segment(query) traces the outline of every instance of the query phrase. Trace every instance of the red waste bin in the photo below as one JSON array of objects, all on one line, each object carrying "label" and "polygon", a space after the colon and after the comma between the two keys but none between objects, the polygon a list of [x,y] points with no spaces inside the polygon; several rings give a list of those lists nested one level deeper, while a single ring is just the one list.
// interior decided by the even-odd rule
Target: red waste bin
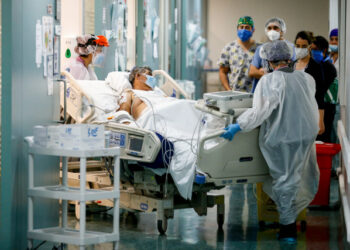
[{"label": "red waste bin", "polygon": [[323,143],[321,144],[316,144],[317,162],[319,167],[320,173],[319,186],[318,191],[310,205],[327,206],[329,205],[330,186],[330,182],[332,165],[332,160],[333,156],[339,152],[341,148],[339,144],[327,143]]}]

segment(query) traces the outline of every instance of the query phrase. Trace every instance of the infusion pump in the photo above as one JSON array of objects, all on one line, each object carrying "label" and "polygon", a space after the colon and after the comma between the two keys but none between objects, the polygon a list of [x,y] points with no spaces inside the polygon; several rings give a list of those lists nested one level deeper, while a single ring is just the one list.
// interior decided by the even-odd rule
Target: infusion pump
[{"label": "infusion pump", "polygon": [[146,130],[139,128],[132,127],[128,125],[121,124],[115,123],[110,122],[110,123],[105,124],[105,130],[110,131],[109,138],[109,145],[112,147],[120,147],[120,158],[126,160],[133,160],[143,162],[154,162],[155,159],[161,147],[161,143],[159,139],[155,133],[151,131]]}]

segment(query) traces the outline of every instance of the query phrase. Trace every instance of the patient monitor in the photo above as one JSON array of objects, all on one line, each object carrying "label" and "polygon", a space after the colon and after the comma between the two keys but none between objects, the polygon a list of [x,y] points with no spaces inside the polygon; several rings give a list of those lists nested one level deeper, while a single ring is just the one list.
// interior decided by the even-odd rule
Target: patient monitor
[{"label": "patient monitor", "polygon": [[223,91],[219,92],[205,93],[203,100],[198,100],[194,107],[206,113],[209,113],[215,116],[225,119],[226,123],[226,126],[234,122],[234,119],[244,112],[246,109],[251,107],[252,103],[253,95],[250,93],[241,92],[237,91]]},{"label": "patient monitor", "polygon": [[155,159],[161,147],[161,143],[159,139],[156,134],[150,131],[139,128],[132,127],[128,125],[119,124],[111,122],[104,125],[107,130],[111,131],[109,141],[109,145],[113,147],[118,146],[120,147],[120,159],[131,160],[146,162],[153,162]]},{"label": "patient monitor", "polygon": [[248,108],[252,106],[252,101],[253,95],[252,93],[248,93],[236,91],[223,91],[219,92],[205,93],[204,96],[205,105],[211,107],[215,108],[219,111],[223,113],[233,114],[234,110],[240,109],[243,108]]}]

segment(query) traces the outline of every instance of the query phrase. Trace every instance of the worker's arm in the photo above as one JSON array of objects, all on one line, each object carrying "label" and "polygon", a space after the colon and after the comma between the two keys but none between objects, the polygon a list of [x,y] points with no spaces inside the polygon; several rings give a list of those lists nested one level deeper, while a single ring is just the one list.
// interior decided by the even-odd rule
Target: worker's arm
[{"label": "worker's arm", "polygon": [[248,75],[253,78],[260,79],[265,73],[264,69],[262,68],[259,69],[255,67],[255,66],[251,64],[250,67]]},{"label": "worker's arm", "polygon": [[123,110],[131,114],[132,97],[132,91],[127,91],[123,93],[119,102],[120,107],[119,108],[117,111],[119,111]]},{"label": "worker's arm", "polygon": [[231,88],[230,88],[227,75],[230,69],[228,68],[230,67],[220,66],[219,71],[219,77],[222,85],[225,89],[226,91],[231,90]]},{"label": "worker's arm", "polygon": [[319,109],[319,128],[318,135],[320,135],[324,133],[325,132],[324,117],[324,109]]},{"label": "worker's arm", "polygon": [[[259,126],[268,118],[269,118],[272,113],[280,103],[280,98],[283,88],[275,86],[283,86],[277,82],[272,82],[273,84],[271,87],[271,78],[273,77],[265,76],[260,79],[259,83],[256,88],[254,94],[253,103],[253,107],[249,108],[237,118],[236,122],[239,126],[242,131],[248,132],[255,128]],[[265,93],[270,93],[267,95],[263,94]]]}]

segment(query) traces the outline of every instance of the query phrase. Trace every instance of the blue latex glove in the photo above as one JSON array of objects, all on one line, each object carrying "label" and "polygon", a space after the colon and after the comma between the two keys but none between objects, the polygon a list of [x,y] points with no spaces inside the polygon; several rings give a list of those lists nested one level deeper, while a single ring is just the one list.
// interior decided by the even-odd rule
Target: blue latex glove
[{"label": "blue latex glove", "polygon": [[230,140],[231,142],[234,137],[234,136],[237,132],[241,131],[241,129],[238,123],[234,123],[236,124],[232,124],[228,125],[225,129],[227,131],[220,136],[221,137],[222,137],[229,140],[229,142]]}]

